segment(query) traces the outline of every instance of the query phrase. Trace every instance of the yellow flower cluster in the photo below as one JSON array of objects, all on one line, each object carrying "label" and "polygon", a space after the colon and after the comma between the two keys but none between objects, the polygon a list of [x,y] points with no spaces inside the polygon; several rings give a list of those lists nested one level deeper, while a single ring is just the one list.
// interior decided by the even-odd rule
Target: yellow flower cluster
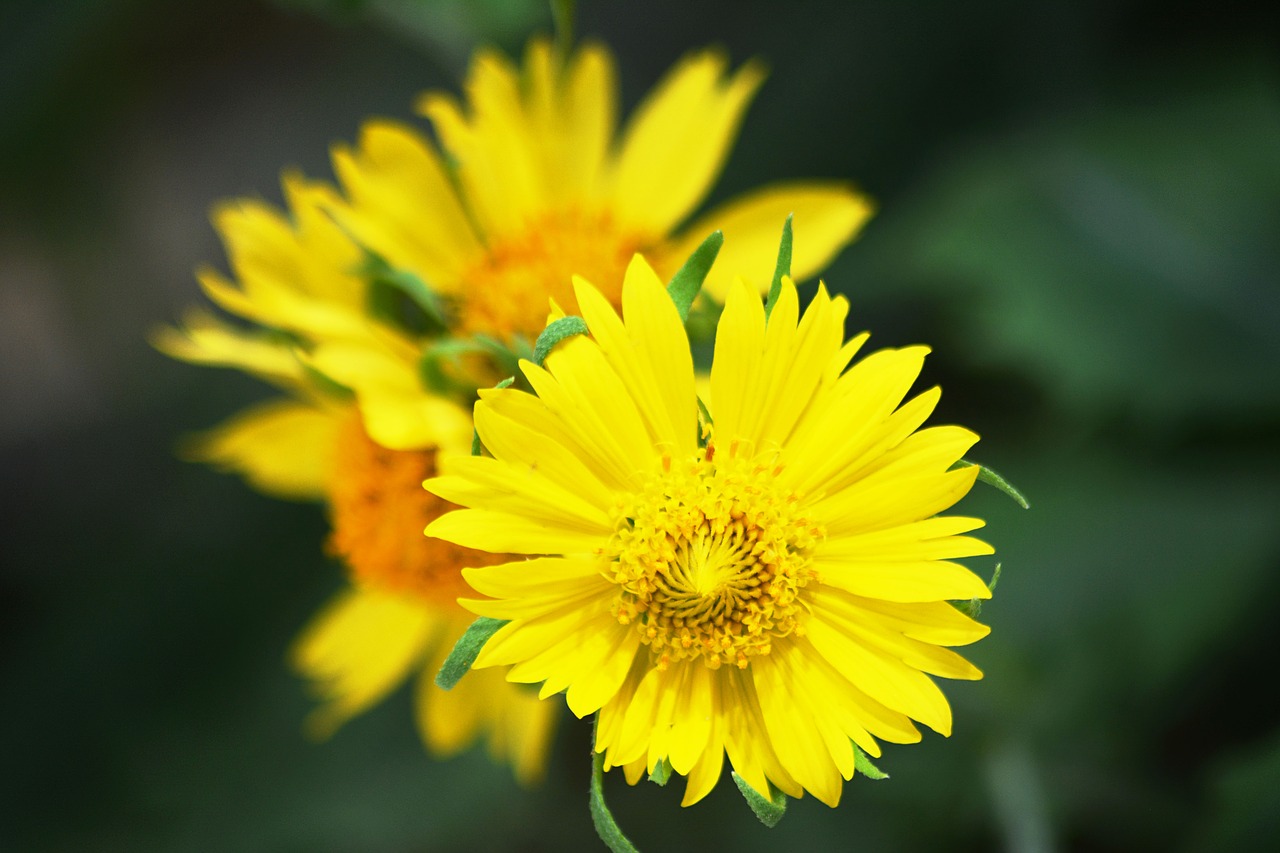
[{"label": "yellow flower cluster", "polygon": [[[269,495],[324,501],[333,529],[326,548],[348,568],[349,584],[299,637],[291,657],[322,700],[309,725],[323,737],[417,673],[418,727],[432,752],[449,755],[480,738],[525,781],[541,775],[557,706],[508,681],[527,680],[528,668],[477,672],[446,693],[430,677],[473,617],[455,601],[470,592],[461,570],[515,565],[513,554],[575,554],[582,550],[507,535],[541,520],[500,531],[480,523],[464,543],[425,538],[421,531],[457,505],[482,500],[482,484],[427,493],[420,484],[470,449],[476,388],[494,384],[543,328],[551,301],[568,313],[589,312],[593,336],[602,307],[627,309],[631,332],[638,330],[622,281],[637,252],[667,277],[712,229],[724,232],[724,251],[703,284],[709,304],[722,301],[742,275],[762,289],[773,260],[779,226],[789,213],[803,235],[792,262],[799,276],[815,273],[852,239],[871,209],[849,186],[832,182],[794,182],[761,189],[687,223],[721,171],[763,73],[754,62],[732,71],[719,51],[696,51],[673,68],[620,128],[614,62],[605,48],[590,43],[571,53],[534,39],[519,67],[492,50],[476,53],[461,99],[430,92],[417,103],[439,144],[408,124],[383,120],[366,123],[355,145],[334,147],[334,183],[285,174],[284,209],[244,198],[217,207],[213,220],[225,243],[232,276],[200,270],[202,290],[234,323],[200,310],[155,337],[160,350],[186,361],[245,370],[279,387],[283,396],[248,410],[189,444],[188,455],[233,472]],[[600,637],[565,636],[593,650],[630,620],[623,643],[670,651],[674,674],[698,656],[740,664],[740,655],[759,656],[801,627],[800,599],[817,533],[790,510],[791,490],[754,493],[755,462],[774,451],[763,443],[752,457],[718,440],[721,457],[692,463],[692,431],[668,459],[686,473],[686,517],[673,527],[662,521],[664,480],[634,494],[631,527],[615,512],[597,526],[614,569],[590,568],[609,592],[600,602],[612,628]],[[595,483],[594,500],[628,492],[574,474],[607,464],[578,447],[576,460],[546,467],[569,478],[558,487],[576,496]],[[652,434],[632,427],[605,439],[604,447],[639,442],[617,459],[629,477],[648,468]],[[521,402],[490,402],[476,414],[477,427],[501,410],[514,419],[509,440],[519,445],[544,423],[520,423]],[[693,403],[692,369],[644,376]],[[779,512],[805,529],[779,534],[770,528]],[[736,476],[741,494],[721,501],[715,490]],[[584,297],[572,276],[586,275],[599,287]],[[487,426],[480,431],[491,450],[501,441]],[[680,352],[666,326],[660,345]],[[584,375],[583,394],[597,390],[596,380]],[[667,553],[680,555],[669,569],[661,564]]]}]

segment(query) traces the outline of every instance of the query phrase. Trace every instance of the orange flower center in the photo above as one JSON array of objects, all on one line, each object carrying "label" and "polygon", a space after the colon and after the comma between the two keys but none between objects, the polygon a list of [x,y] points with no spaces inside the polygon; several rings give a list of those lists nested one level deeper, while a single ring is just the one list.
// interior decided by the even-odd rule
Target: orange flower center
[{"label": "orange flower center", "polygon": [[392,451],[371,441],[356,415],[342,428],[335,452],[335,463],[329,491],[332,531],[326,547],[347,564],[355,583],[416,595],[438,605],[456,606],[456,597],[472,593],[459,572],[463,567],[491,565],[507,561],[511,557],[482,553],[422,535],[428,523],[456,506],[427,492],[421,483],[436,473],[436,450]]},{"label": "orange flower center", "polygon": [[575,209],[546,214],[519,233],[504,236],[491,243],[485,257],[462,278],[469,286],[463,296],[459,319],[465,332],[484,333],[503,338],[520,332],[532,342],[546,325],[549,297],[570,314],[578,312],[571,279],[576,274],[595,285],[616,307],[620,302],[622,276],[633,255],[649,242],[638,235],[623,233],[608,213],[589,213]]},{"label": "orange flower center", "polygon": [[700,659],[713,670],[725,664],[745,668],[753,656],[769,654],[774,640],[803,631],[804,608],[799,593],[813,576],[809,553],[825,531],[802,514],[797,495],[776,489],[777,466],[771,457],[736,456],[736,446],[717,458],[714,443],[703,454],[685,461],[664,459],[664,467],[621,510],[617,529],[607,549],[611,579],[619,586],[613,613],[622,624],[635,625],[643,642],[649,645],[659,669],[675,661]]}]

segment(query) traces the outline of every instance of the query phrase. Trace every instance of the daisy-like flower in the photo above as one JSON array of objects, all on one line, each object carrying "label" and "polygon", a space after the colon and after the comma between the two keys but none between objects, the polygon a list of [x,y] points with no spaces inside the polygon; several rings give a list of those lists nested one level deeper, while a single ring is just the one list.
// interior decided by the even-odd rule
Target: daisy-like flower
[{"label": "daisy-like flower", "polygon": [[455,305],[460,329],[506,338],[517,332],[532,338],[543,328],[549,296],[570,313],[577,312],[571,274],[602,283],[606,297],[617,305],[623,270],[634,253],[643,251],[664,278],[669,277],[709,232],[720,229],[726,244],[703,289],[720,301],[734,275],[769,268],[775,251],[777,226],[790,212],[806,240],[797,244],[793,262],[798,278],[816,274],[853,236],[872,211],[869,202],[846,185],[829,181],[799,181],[760,189],[712,211],[685,228],[680,227],[707,194],[722,169],[746,109],[764,76],[760,65],[751,62],[729,75],[725,58],[716,51],[695,52],[678,64],[646,99],[616,137],[617,86],[612,58],[602,46],[588,44],[563,61],[547,40],[531,41],[521,71],[496,51],[478,51],[467,79],[465,104],[441,92],[423,95],[417,107],[433,124],[444,153],[409,126],[389,121],[369,122],[354,150],[340,145],[334,152],[335,169],[347,196],[330,209],[357,240],[399,268],[411,270]]},{"label": "daisy-like flower", "polygon": [[591,333],[559,343],[543,367],[521,364],[534,394],[514,389],[483,391],[475,409],[476,428],[491,457],[452,458],[427,488],[464,508],[433,521],[427,533],[459,546],[529,556],[462,572],[483,598],[462,601],[474,613],[506,622],[482,647],[475,667],[509,666],[509,680],[540,684],[544,698],[562,691],[577,717],[598,712],[595,746],[606,767],[622,766],[631,784],[663,762],[688,778],[683,804],[698,802],[717,784],[725,758],[756,792],[810,793],[833,807],[855,769],[856,748],[878,757],[878,740],[902,743],[920,740],[915,721],[947,736],[953,723],[948,702],[930,676],[976,680],[981,672],[947,647],[971,643],[989,632],[948,602],[990,596],[984,581],[951,559],[993,553],[989,545],[963,534],[983,525],[979,519],[939,515],[969,491],[978,469],[951,469],[978,437],[960,426],[921,427],[940,397],[936,387],[902,402],[920,372],[926,347],[880,350],[848,366],[867,336],[843,342],[847,302],[820,289],[802,316],[789,278],[767,320],[758,292],[742,284],[731,290],[717,329],[706,419],[701,420],[688,339],[672,300],[649,265],[638,256],[628,267],[621,295],[624,323],[601,290],[575,279],[576,302]]},{"label": "daisy-like flower", "polygon": [[[491,671],[485,679],[448,693],[435,687],[431,677],[472,617],[455,603],[464,588],[459,568],[495,562],[494,556],[422,537],[422,528],[452,506],[422,489],[441,451],[467,452],[473,431],[469,415],[457,403],[428,392],[417,377],[418,344],[366,315],[364,282],[357,273],[362,253],[320,208],[329,191],[290,175],[285,181],[288,217],[257,201],[220,206],[213,217],[227,245],[238,287],[207,270],[200,274],[202,285],[226,309],[278,331],[267,333],[236,329],[205,314],[193,314],[183,328],[162,330],[154,340],[162,350],[185,361],[242,368],[281,387],[288,395],[253,407],[188,445],[188,456],[240,474],[261,491],[284,498],[324,500],[333,526],[326,548],[349,568],[351,583],[307,627],[290,653],[295,667],[311,681],[323,704],[307,720],[311,732],[322,738],[417,674],[416,721],[431,752],[450,756],[483,737],[495,758],[511,763],[519,780],[532,782],[542,774],[557,709]],[[355,397],[335,385],[361,387]]]}]

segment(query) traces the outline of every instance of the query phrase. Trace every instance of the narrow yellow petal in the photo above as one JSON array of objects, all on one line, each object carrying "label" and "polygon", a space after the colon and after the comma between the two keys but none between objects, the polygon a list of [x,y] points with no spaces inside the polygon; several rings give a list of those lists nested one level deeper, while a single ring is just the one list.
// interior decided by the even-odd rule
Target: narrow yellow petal
[{"label": "narrow yellow petal", "polygon": [[372,706],[400,684],[419,665],[432,639],[449,621],[416,600],[367,589],[352,588],[338,595],[307,627],[291,649],[292,665],[312,682],[313,688],[324,704],[308,717],[308,727],[317,737],[327,737],[344,722]]},{"label": "narrow yellow petal", "polygon": [[750,61],[724,82],[725,58],[716,52],[704,51],[686,58],[672,70],[633,115],[625,130],[614,176],[613,200],[620,219],[643,233],[662,234],[679,222],[703,197],[723,167],[742,118],[764,76],[763,67]]},{"label": "narrow yellow petal", "polygon": [[791,273],[795,281],[804,281],[826,267],[840,250],[854,238],[873,211],[872,202],[851,187],[843,183],[814,181],[783,184],[763,188],[734,199],[702,216],[684,229],[667,251],[672,258],[686,258],[710,232],[719,229],[725,236],[724,245],[704,283],[704,291],[719,301],[723,301],[735,279],[741,276],[763,293],[767,291],[776,259],[782,228],[788,214],[792,214],[794,236]]},{"label": "narrow yellow petal", "polygon": [[208,463],[219,469],[240,474],[255,488],[274,496],[293,499],[320,499],[325,496],[330,478],[335,444],[341,421],[336,413],[286,399],[267,402],[248,409],[210,431],[194,436],[184,444],[183,455],[193,460]]},{"label": "narrow yellow petal", "polygon": [[868,598],[904,603],[949,600],[966,600],[972,598],[990,598],[991,594],[986,584],[970,570],[956,563],[940,560],[909,562],[858,562],[826,559],[823,555],[815,558],[813,565],[822,583]]},{"label": "narrow yellow petal", "polygon": [[365,124],[356,150],[337,145],[333,152],[334,168],[350,201],[333,200],[328,207],[343,227],[363,245],[382,255],[394,266],[415,271],[433,288],[447,293],[459,290],[465,271],[481,257],[482,249],[441,159],[429,143],[413,128],[383,119]]}]

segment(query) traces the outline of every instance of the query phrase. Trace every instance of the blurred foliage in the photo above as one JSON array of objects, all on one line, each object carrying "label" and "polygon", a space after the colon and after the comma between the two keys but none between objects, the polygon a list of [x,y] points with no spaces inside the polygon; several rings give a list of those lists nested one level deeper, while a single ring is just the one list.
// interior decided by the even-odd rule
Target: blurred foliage
[{"label": "blurred foliage", "polygon": [[[616,47],[628,105],[687,48],[719,41],[736,61],[759,53],[773,66],[715,198],[770,180],[819,175],[855,179],[879,199],[880,215],[825,277],[852,300],[851,329],[870,328],[880,346],[926,341],[935,346],[923,381],[946,389],[938,419],[972,425],[984,438],[973,453],[1025,489],[1035,508],[1025,513],[989,488],[975,491],[967,511],[989,518],[988,536],[1004,569],[998,595],[981,613],[995,630],[971,651],[987,680],[943,685],[956,707],[956,734],[884,752],[885,783],[854,780],[837,811],[800,799],[775,830],[761,828],[727,777],[704,804],[679,810],[680,782],[627,789],[613,773],[604,781],[617,821],[642,849],[1250,850],[1280,838],[1273,793],[1280,781],[1279,689],[1267,666],[1280,638],[1272,604],[1280,595],[1280,282],[1280,11],[1245,4],[1121,3],[787,3],[628,3],[581,2],[578,31]],[[37,3],[6,4],[0,48],[0,468],[6,478],[0,606],[4,773],[0,849],[343,850],[591,849],[586,725],[565,722],[545,784],[525,793],[480,753],[432,763],[416,743],[407,690],[318,746],[301,736],[309,699],[282,663],[290,638],[342,580],[322,554],[323,513],[261,498],[233,480],[172,458],[179,434],[210,425],[266,392],[247,379],[170,363],[145,347],[146,332],[197,299],[191,268],[222,257],[205,212],[214,199],[245,194],[278,199],[277,173],[290,164],[324,176],[328,143],[352,138],[365,115],[407,116],[415,91],[455,85],[476,42],[518,50],[528,30],[551,28],[543,4],[522,0]]]}]

